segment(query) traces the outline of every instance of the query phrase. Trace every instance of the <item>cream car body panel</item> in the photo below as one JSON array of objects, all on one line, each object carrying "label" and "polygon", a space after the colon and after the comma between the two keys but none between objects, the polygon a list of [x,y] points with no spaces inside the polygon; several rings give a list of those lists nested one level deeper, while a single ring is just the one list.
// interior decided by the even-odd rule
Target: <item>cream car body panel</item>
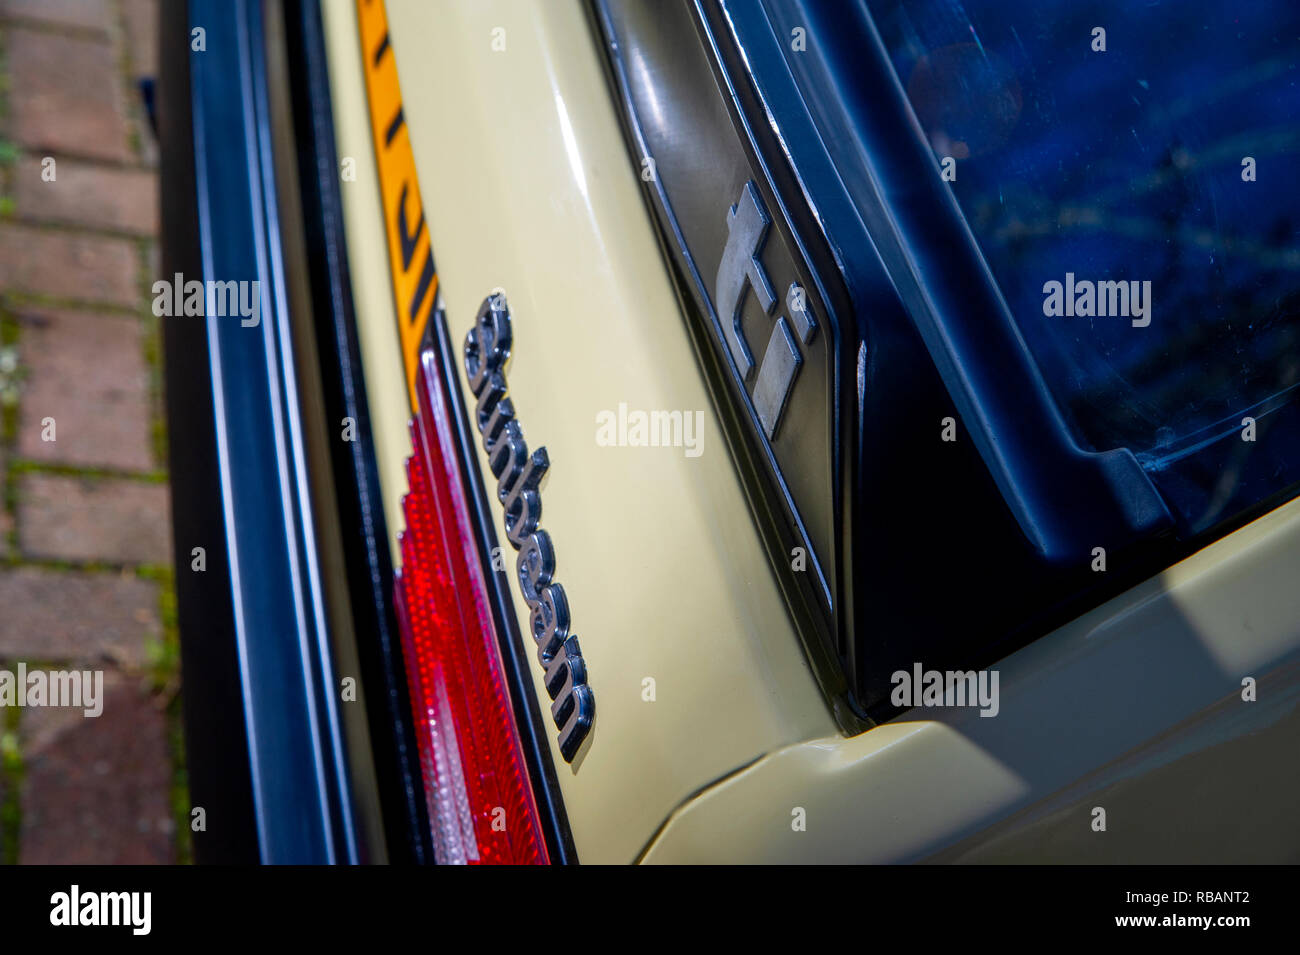
[{"label": "cream car body panel", "polygon": [[408,427],[410,413],[390,276],[385,225],[370,128],[355,6],[348,0],[335,0],[322,4],[338,154],[342,163],[352,159],[356,179],[343,181],[341,191],[347,237],[349,268],[368,400],[371,411],[373,438],[394,567],[401,564],[395,536],[404,523],[401,500],[406,491],[405,462],[412,450]]},{"label": "cream car body panel", "polygon": [[[1199,844],[1214,859],[1269,857],[1266,848],[1234,842],[1233,829],[1195,811],[1208,791],[1217,802],[1207,812],[1226,818],[1262,812],[1295,826],[1294,813],[1246,779],[1223,741],[1271,732],[1295,752],[1300,684],[1300,501],[1283,506],[1001,661],[999,717],[982,719],[976,710],[912,712],[849,739],[839,733],[808,666],[765,557],[697,366],[580,3],[387,0],[388,18],[451,337],[462,340],[483,298],[497,288],[507,293],[515,320],[510,393],[530,447],[546,446],[551,458],[541,523],[551,534],[597,702],[591,741],[573,768],[552,752],[579,859],[589,862],[761,862],[1076,859],[1151,861]],[[351,272],[389,528],[400,530],[408,415],[353,3],[324,3],[339,155],[356,159],[357,179],[343,188]],[[702,455],[688,458],[682,449],[600,447],[595,416],[622,403],[631,409],[703,411]],[[1095,805],[1109,808],[1108,830],[1144,831],[1114,848],[1090,827]],[[1241,701],[1242,678],[1258,679],[1260,702]],[[1266,771],[1290,775],[1277,793],[1295,792],[1296,763]],[[514,582],[510,588],[522,626],[528,613]],[[481,450],[478,462],[489,488],[495,485]],[[654,680],[654,703],[643,699],[646,679]],[[1205,842],[1183,838],[1193,821]],[[804,831],[792,827],[795,809],[803,809]]]},{"label": "cream car body panel", "polygon": [[[1300,525],[1300,501],[1292,501],[1000,662],[1000,708],[996,718],[982,718],[976,709],[912,711],[855,738],[829,737],[798,744],[767,757],[708,791],[677,813],[647,852],[646,862],[843,862],[969,861],[1210,862],[1277,861],[1278,846],[1295,846],[1300,825],[1292,800],[1300,781],[1300,762],[1293,758],[1300,743]],[[1105,833],[1092,829],[1096,806],[1107,811]],[[1255,679],[1257,700],[1243,700],[1243,680]],[[805,831],[792,827],[793,808],[804,810]]]},{"label": "cream car body panel", "polygon": [[[764,555],[744,494],[721,435],[639,190],[638,169],[630,164],[584,12],[578,3],[435,3],[388,0],[389,25],[450,331],[461,342],[483,298],[498,287],[507,294],[514,319],[514,350],[507,376],[514,405],[530,447],[546,446],[551,458],[541,524],[550,532],[596,701],[596,721],[584,753],[570,767],[552,750],[578,856],[588,862],[632,862],[668,815],[694,792],[772,750],[835,731]],[[339,155],[357,157],[358,180],[342,190],[362,343],[385,492],[390,493],[406,456],[404,392],[364,94],[354,10],[344,1],[325,5]],[[702,412],[699,455],[687,456],[685,448],[601,447],[596,442],[597,415],[622,404],[632,410]],[[401,528],[398,491],[385,505],[391,529]],[[511,573],[511,590],[522,627],[529,614]],[[505,51],[492,52],[495,28],[504,28]],[[479,464],[490,487],[495,485],[480,447]],[[540,667],[534,667],[534,686],[544,700]]]}]

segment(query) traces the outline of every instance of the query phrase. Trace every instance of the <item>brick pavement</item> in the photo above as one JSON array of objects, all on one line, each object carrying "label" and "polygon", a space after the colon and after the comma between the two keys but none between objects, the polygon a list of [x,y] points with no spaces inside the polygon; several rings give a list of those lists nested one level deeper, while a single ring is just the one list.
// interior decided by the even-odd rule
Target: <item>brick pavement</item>
[{"label": "brick pavement", "polygon": [[153,144],[136,93],[136,78],[156,70],[156,0],[0,0],[0,44],[4,71],[0,110],[0,473],[0,668],[87,669],[104,671],[104,713],[95,719],[68,708],[0,708],[0,862],[166,862],[187,858],[187,841],[175,821],[185,813],[177,725],[179,682],[171,588],[169,506],[159,384],[157,321],[151,314],[149,288],[158,216]]}]

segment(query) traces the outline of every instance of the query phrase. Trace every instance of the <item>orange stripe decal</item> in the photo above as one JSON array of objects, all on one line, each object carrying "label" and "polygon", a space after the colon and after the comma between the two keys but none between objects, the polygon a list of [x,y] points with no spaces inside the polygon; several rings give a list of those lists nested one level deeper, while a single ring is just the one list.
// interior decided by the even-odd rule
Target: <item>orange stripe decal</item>
[{"label": "orange stripe decal", "polygon": [[409,135],[405,121],[394,53],[390,45],[384,0],[357,0],[361,47],[373,141],[384,213],[391,275],[409,398],[414,412],[417,408],[415,381],[418,352],[436,298],[438,282]]}]

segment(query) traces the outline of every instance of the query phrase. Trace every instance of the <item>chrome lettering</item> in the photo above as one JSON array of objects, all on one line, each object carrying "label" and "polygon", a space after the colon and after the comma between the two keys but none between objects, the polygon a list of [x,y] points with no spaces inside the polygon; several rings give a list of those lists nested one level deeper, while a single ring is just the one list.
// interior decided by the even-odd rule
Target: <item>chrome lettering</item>
[{"label": "chrome lettering", "polygon": [[538,526],[542,514],[541,487],[549,470],[549,457],[544,446],[530,453],[510,398],[504,373],[512,342],[511,319],[504,295],[497,293],[485,299],[464,344],[464,365],[469,387],[477,400],[474,416],[497,488],[497,497],[502,504],[506,537],[517,552],[516,575],[524,599],[530,610],[529,630],[537,647],[537,657],[544,669],[544,684],[552,701],[550,712],[558,733],[559,747],[565,762],[573,762],[594,723],[595,703],[577,638],[570,633],[570,613],[562,585],[553,580],[556,559],[549,534]]}]

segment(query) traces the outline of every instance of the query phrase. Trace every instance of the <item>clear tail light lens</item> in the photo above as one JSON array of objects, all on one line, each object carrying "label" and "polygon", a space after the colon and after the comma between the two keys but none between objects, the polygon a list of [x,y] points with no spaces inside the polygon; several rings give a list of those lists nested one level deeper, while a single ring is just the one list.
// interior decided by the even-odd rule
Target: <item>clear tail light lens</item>
[{"label": "clear tail light lens", "polygon": [[416,381],[420,408],[410,426],[414,452],[407,464],[408,492],[403,502],[406,529],[399,537],[402,567],[396,576],[396,602],[435,851],[439,863],[480,864],[544,864],[549,861],[505,683],[495,629],[457,457],[457,446],[451,413],[441,387],[436,356],[428,350],[420,358]]}]

